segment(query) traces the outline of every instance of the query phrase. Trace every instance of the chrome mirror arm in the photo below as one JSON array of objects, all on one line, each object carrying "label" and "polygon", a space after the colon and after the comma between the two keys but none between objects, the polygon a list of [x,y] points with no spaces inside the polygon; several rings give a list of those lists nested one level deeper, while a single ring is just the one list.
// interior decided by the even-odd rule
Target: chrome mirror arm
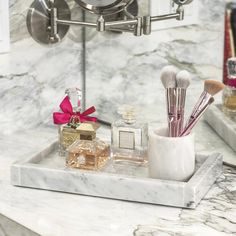
[{"label": "chrome mirror arm", "polygon": [[105,20],[103,15],[98,16],[97,22],[92,22],[72,20],[70,16],[70,10],[68,4],[63,0],[48,0],[46,3],[46,0],[35,0],[31,6],[28,12],[27,19],[27,24],[28,30],[31,35],[37,42],[45,44],[53,44],[59,42],[65,36],[69,29],[70,25],[95,28],[99,32],[109,31],[128,32],[132,33],[136,36],[147,35],[151,34],[152,30],[152,24],[157,21],[170,20],[168,19],[184,20],[184,9],[183,4],[187,4],[193,1],[191,0],[172,0],[176,3],[182,2],[182,4],[178,4],[178,6],[175,13],[166,14],[164,15],[136,17],[129,13],[125,7],[124,12],[125,17],[123,20],[107,21]]},{"label": "chrome mirror arm", "polygon": [[104,16],[99,16],[99,17],[96,23],[92,22],[77,21],[71,20],[61,20],[57,18],[57,9],[52,7],[51,12],[52,12],[50,15],[51,19],[51,23],[50,30],[51,28],[52,41],[54,41],[56,37],[56,34],[57,24],[68,25],[75,25],[79,26],[96,28],[98,32],[111,31],[128,32],[132,32],[136,36],[141,36],[142,34],[147,35],[151,34],[151,25],[153,22],[172,19],[181,20],[185,19],[184,18],[184,11],[183,6],[179,6],[177,9],[176,13],[169,14],[156,16],[152,16],[134,17],[131,19],[115,21],[110,21],[106,22],[103,17]]}]

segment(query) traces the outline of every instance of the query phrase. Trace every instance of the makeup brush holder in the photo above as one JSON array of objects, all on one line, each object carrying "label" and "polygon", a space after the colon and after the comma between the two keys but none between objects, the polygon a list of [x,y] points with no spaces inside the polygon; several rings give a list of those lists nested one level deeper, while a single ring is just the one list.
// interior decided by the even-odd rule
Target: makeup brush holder
[{"label": "makeup brush holder", "polygon": [[149,175],[151,178],[168,180],[181,181],[186,181],[194,174],[195,166],[195,161],[194,138],[194,134],[190,134],[186,136],[182,137],[168,137],[168,129],[164,128],[153,131],[150,135],[149,138],[148,156],[149,158]]}]

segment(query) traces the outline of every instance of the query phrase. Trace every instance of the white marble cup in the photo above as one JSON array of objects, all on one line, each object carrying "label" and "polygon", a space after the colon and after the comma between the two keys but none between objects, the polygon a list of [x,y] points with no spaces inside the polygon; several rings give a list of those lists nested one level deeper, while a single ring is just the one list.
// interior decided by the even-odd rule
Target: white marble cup
[{"label": "white marble cup", "polygon": [[186,181],[193,175],[195,168],[195,161],[194,138],[194,134],[190,134],[186,136],[182,137],[167,137],[167,128],[163,128],[151,132],[149,139],[148,155],[149,161],[149,174],[151,178],[169,180],[182,181]]}]

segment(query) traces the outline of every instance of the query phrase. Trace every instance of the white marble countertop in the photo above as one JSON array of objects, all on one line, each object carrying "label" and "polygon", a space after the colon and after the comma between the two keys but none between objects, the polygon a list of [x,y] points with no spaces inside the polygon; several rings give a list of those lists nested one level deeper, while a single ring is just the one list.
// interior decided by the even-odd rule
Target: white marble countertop
[{"label": "white marble countertop", "polygon": [[[131,236],[136,229],[136,235],[202,235],[214,236],[221,235],[235,235],[236,231],[236,170],[228,167],[224,167],[224,175],[220,178],[197,208],[196,210],[188,210],[168,207],[106,199],[40,190],[15,187],[10,184],[10,167],[12,163],[25,157],[30,156],[38,152],[49,143],[55,140],[57,133],[55,129],[47,128],[42,128],[12,135],[0,137],[0,144],[1,148],[0,159],[0,213],[23,225],[28,228],[41,235],[64,236],[64,235],[101,236]],[[201,122],[196,129],[197,139],[197,150],[202,153],[207,152],[221,152],[231,160],[236,159],[235,154],[204,122]],[[106,137],[109,130],[101,130],[100,137]],[[204,130],[205,137],[199,134]]]}]

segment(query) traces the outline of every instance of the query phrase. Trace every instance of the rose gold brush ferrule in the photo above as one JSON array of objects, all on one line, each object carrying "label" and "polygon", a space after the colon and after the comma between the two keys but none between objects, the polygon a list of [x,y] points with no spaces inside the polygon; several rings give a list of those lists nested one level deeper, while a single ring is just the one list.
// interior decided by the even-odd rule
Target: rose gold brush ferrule
[{"label": "rose gold brush ferrule", "polygon": [[212,96],[204,106],[202,106],[202,107],[198,112],[194,118],[195,119],[192,119],[191,123],[188,124],[180,135],[180,137],[185,136],[189,134],[193,128],[197,123],[202,116],[208,108],[214,101],[214,99]]},{"label": "rose gold brush ferrule", "polygon": [[176,89],[174,88],[167,88],[166,91],[167,103],[168,121],[169,133],[169,137],[176,137],[177,134],[176,131],[177,114],[176,107]]},{"label": "rose gold brush ferrule", "polygon": [[177,88],[176,90],[177,96],[177,135],[178,137],[181,133],[183,129],[184,117],[185,102],[186,98],[186,89],[181,88]]},{"label": "rose gold brush ferrule", "polygon": [[203,91],[198,101],[194,107],[194,108],[187,122],[186,123],[185,127],[187,127],[192,121],[193,120],[194,120],[197,115],[202,108],[203,107],[205,106],[212,97],[212,95],[205,91]]}]

